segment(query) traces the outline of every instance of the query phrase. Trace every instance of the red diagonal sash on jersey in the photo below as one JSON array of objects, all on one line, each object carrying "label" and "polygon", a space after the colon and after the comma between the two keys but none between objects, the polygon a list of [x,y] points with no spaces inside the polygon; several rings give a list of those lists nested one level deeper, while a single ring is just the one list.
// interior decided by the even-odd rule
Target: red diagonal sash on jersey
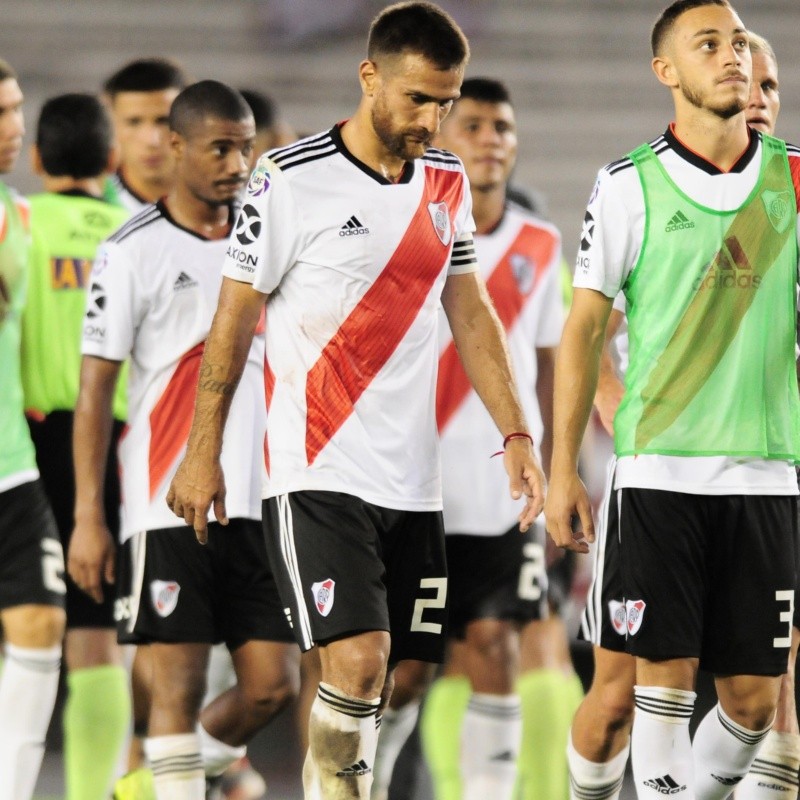
[{"label": "red diagonal sash on jersey", "polygon": [[[267,414],[269,412],[275,384],[275,376],[269,365],[268,361],[265,353],[264,364],[264,377],[265,399]],[[265,428],[263,446],[264,462],[268,475],[270,471],[270,460],[268,440],[268,433]]]},{"label": "red diagonal sash on jersey", "polygon": [[205,343],[201,342],[182,356],[164,392],[150,414],[149,482],[150,498],[155,496],[182,449],[187,443],[192,421],[201,361]]},{"label": "red diagonal sash on jersey", "polygon": [[433,284],[445,266],[450,252],[450,241],[444,246],[437,233],[428,208],[429,203],[446,203],[452,229],[454,216],[461,203],[464,182],[460,172],[425,167],[425,186],[420,203],[400,243],[378,277],[328,343],[307,376],[306,393],[307,408],[306,445],[307,463],[311,464],[351,414],[356,402],[396,349],[417,316]]},{"label": "red diagonal sash on jersey", "polygon": [[[487,280],[487,288],[504,329],[508,332],[519,316],[529,295],[534,291],[552,260],[557,241],[549,232],[526,225],[518,234]],[[436,398],[436,413],[438,430],[442,431],[467,397],[471,389],[471,385],[452,340],[441,356],[439,362]],[[529,290],[523,295],[512,265],[512,258],[516,253],[528,258],[534,267],[533,279]]]}]

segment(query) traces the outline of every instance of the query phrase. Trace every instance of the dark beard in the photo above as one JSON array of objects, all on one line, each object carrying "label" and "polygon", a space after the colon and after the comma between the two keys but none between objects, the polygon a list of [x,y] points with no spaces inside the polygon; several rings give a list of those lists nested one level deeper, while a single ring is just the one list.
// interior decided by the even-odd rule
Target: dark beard
[{"label": "dark beard", "polygon": [[739,101],[732,101],[730,105],[722,108],[712,108],[703,105],[701,98],[688,87],[682,86],[681,91],[683,95],[691,104],[697,108],[704,108],[710,111],[721,119],[726,120],[731,118],[744,110],[745,104]]},{"label": "dark beard", "polygon": [[388,115],[382,114],[376,103],[371,112],[371,119],[374,130],[388,152],[397,157],[406,161],[412,161],[419,155],[409,150],[405,137],[406,134],[412,134],[422,139],[424,136],[426,147],[430,142],[431,136],[424,131],[408,131],[400,132],[392,130]]}]

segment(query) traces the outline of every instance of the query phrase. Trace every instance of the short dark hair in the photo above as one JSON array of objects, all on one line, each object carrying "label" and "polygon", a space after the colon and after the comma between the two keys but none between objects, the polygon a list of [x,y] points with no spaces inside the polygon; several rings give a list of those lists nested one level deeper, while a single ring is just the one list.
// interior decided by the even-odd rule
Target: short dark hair
[{"label": "short dark hair", "polygon": [[10,79],[16,80],[18,76],[16,72],[13,68],[8,62],[1,58],[0,59],[0,81]]},{"label": "short dark hair", "polygon": [[108,113],[99,99],[95,95],[72,93],[49,98],[44,104],[40,112],[36,133],[36,143],[44,169],[50,176],[69,176],[76,179],[93,178],[102,174],[107,168],[113,139],[112,126]]},{"label": "short dark hair", "polygon": [[228,121],[240,121],[254,117],[252,111],[245,100],[239,92],[223,83],[213,80],[203,80],[189,86],[177,96],[171,107],[169,117],[169,126],[171,130],[185,137],[189,135],[193,127],[207,117],[211,117]]},{"label": "short dark hair", "polygon": [[275,102],[267,95],[256,90],[244,89],[240,89],[239,93],[245,100],[252,111],[257,131],[273,128],[277,116]]},{"label": "short dark hair", "polygon": [[113,100],[117,94],[127,92],[147,92],[164,91],[170,89],[182,90],[189,84],[190,80],[180,65],[175,61],[165,58],[144,58],[129,62],[108,78],[103,86],[105,93]]},{"label": "short dark hair", "polygon": [[731,8],[729,0],[677,0],[663,11],[653,27],[651,35],[651,47],[653,56],[660,56],[663,45],[677,18],[687,11],[692,9],[709,5],[725,6]]},{"label": "short dark hair", "polygon": [[382,55],[400,55],[406,53],[420,54],[442,71],[465,66],[470,54],[468,40],[452,17],[433,3],[415,1],[398,3],[387,7],[374,18],[369,31],[367,55],[372,62]]},{"label": "short dark hair", "polygon": [[496,104],[503,103],[511,104],[510,94],[505,84],[496,79],[481,77],[475,77],[464,80],[461,87],[459,100],[470,99],[480,102],[484,102]]}]

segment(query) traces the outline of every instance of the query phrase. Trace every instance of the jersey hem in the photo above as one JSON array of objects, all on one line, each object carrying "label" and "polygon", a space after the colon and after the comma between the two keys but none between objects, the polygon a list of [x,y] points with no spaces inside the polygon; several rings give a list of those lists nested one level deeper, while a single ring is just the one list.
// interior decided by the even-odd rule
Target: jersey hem
[{"label": "jersey hem", "polygon": [[0,493],[8,491],[24,484],[37,480],[40,476],[37,469],[29,469],[0,477]]},{"label": "jersey hem", "polygon": [[634,478],[622,478],[615,476],[614,489],[634,488],[667,491],[693,495],[725,496],[730,495],[763,496],[796,496],[800,494],[800,490],[796,485],[793,490],[784,485],[778,486],[759,486],[755,487],[751,484],[713,485],[715,484],[661,480],[649,480],[644,477],[640,479]]},{"label": "jersey hem", "polygon": [[318,485],[307,483],[291,483],[281,487],[271,487],[264,490],[262,495],[265,500],[285,494],[304,491],[328,491],[353,496],[373,505],[394,510],[420,512],[442,511],[443,507],[441,498],[425,500],[411,501],[407,498],[390,497],[355,489],[349,484],[335,484]]}]

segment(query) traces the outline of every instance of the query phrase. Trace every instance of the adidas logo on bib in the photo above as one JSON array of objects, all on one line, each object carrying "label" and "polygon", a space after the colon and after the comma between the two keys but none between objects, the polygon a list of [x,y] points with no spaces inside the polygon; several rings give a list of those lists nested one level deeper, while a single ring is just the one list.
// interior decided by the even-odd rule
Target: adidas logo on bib
[{"label": "adidas logo on bib", "polygon": [[666,233],[682,230],[695,228],[694,222],[690,221],[682,211],[678,210],[672,217],[665,228]]}]

